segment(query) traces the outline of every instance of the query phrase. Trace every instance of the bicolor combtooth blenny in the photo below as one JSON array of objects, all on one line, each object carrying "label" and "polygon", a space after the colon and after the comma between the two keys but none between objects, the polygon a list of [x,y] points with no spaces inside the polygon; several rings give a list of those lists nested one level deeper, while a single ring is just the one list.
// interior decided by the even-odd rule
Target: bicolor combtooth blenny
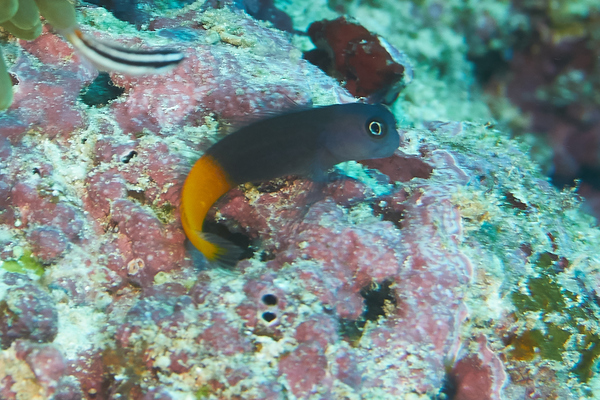
[{"label": "bicolor combtooth blenny", "polygon": [[353,103],[306,109],[285,113],[255,122],[230,134],[215,144],[195,163],[185,181],[182,191],[180,211],[183,228],[190,241],[210,261],[230,266],[237,262],[239,254],[234,245],[217,236],[203,232],[204,219],[211,206],[223,195],[237,185],[248,182],[261,182],[288,175],[306,176],[316,180],[323,180],[328,170],[335,165],[345,161],[390,157],[399,146],[400,139],[393,114],[383,105]]}]

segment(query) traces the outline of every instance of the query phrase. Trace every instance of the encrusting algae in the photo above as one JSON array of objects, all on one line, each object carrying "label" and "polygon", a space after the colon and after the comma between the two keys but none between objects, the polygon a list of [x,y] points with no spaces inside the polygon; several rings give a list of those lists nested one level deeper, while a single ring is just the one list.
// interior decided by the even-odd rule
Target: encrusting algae
[{"label": "encrusting algae", "polygon": [[[516,308],[518,320],[524,320],[529,316],[541,315],[541,320],[536,326],[519,331],[507,338],[507,344],[513,347],[507,354],[516,360],[531,361],[538,356],[545,360],[565,362],[563,355],[568,351],[575,352],[579,355],[578,361],[568,369],[584,384],[591,378],[593,368],[600,354],[600,335],[595,327],[589,324],[594,320],[594,307],[587,296],[582,296],[563,287],[558,281],[558,274],[570,266],[567,260],[548,251],[539,255],[534,267],[539,276],[526,279],[527,292],[516,290],[511,293],[511,298]],[[560,314],[559,320],[551,318]]]}]

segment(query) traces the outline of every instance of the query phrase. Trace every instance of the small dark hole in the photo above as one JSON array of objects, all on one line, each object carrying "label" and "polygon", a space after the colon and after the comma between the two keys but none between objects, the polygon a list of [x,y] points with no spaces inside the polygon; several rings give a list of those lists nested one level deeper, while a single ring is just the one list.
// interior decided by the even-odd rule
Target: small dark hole
[{"label": "small dark hole", "polygon": [[373,321],[377,321],[380,316],[386,317],[391,312],[395,309],[397,305],[392,286],[394,282],[391,280],[385,280],[380,283],[373,282],[369,285],[361,289],[360,294],[365,300],[365,310],[362,316],[367,320]]},{"label": "small dark hole", "polygon": [[260,260],[263,262],[265,262],[273,260],[276,258],[276,253],[272,251],[269,251],[265,250],[261,252],[260,256]]},{"label": "small dark hole", "polygon": [[33,169],[33,174],[36,174],[41,176],[41,173],[39,169],[35,167]]},{"label": "small dark hole", "polygon": [[331,55],[326,51],[322,49],[313,49],[308,51],[303,54],[303,58],[312,64],[324,71],[327,71],[331,69],[333,65],[333,60]]},{"label": "small dark hole", "polygon": [[506,202],[512,206],[514,208],[521,210],[526,210],[528,205],[524,203],[519,200],[510,192],[505,192],[505,196]]},{"label": "small dark hole", "polygon": [[270,181],[259,183],[257,182],[255,185],[257,190],[262,193],[273,193],[278,191],[287,186],[291,185],[296,178],[292,176],[290,177],[277,178]]},{"label": "small dark hole", "polygon": [[138,153],[135,151],[130,151],[129,153],[121,158],[121,161],[124,163],[129,163],[129,162],[133,157],[137,156]]},{"label": "small dark hole", "polygon": [[342,337],[350,341],[351,346],[355,346],[361,338],[366,321],[376,321],[381,317],[385,318],[392,313],[396,312],[397,304],[396,298],[394,294],[393,281],[389,279],[380,283],[372,282],[360,290],[360,294],[364,299],[364,310],[358,320],[340,319],[339,331]]},{"label": "small dark hole", "polygon": [[114,220],[111,219],[105,228],[105,232],[107,232],[118,233],[119,231],[118,222]]},{"label": "small dark hole", "polygon": [[262,317],[265,321],[270,323],[271,322],[276,319],[276,314],[275,314],[271,312],[264,312],[262,315]]},{"label": "small dark hole", "polygon": [[278,300],[276,296],[272,294],[266,294],[262,296],[262,300],[265,305],[269,306],[273,306],[277,305]]},{"label": "small dark hole", "polygon": [[138,201],[142,204],[146,204],[145,192],[142,190],[127,190],[127,196],[134,199]]},{"label": "small dark hole", "polygon": [[254,254],[253,250],[250,246],[250,239],[242,233],[233,233],[229,231],[225,225],[216,223],[215,221],[205,220],[203,226],[203,232],[210,233],[214,234],[229,241],[238,247],[243,250],[239,260],[245,259],[252,258]]},{"label": "small dark hole", "polygon": [[339,331],[341,335],[352,343],[358,344],[358,341],[362,338],[363,329],[366,323],[365,319],[356,320],[340,319],[339,324]]},{"label": "small dark hole", "polygon": [[13,74],[9,73],[9,76],[11,80],[12,86],[17,86],[19,84],[19,80],[17,76]]},{"label": "small dark hole", "polygon": [[405,207],[401,206],[391,207],[386,204],[380,203],[376,203],[371,206],[375,215],[381,215],[383,220],[392,222],[397,228],[401,229],[405,211]]},{"label": "small dark hole", "polygon": [[92,83],[85,87],[80,91],[80,97],[83,103],[89,106],[95,106],[93,107],[103,106],[116,99],[124,93],[124,89],[114,85],[108,73],[102,72],[94,79]]},{"label": "small dark hole", "polygon": [[456,376],[451,371],[447,371],[443,381],[439,394],[433,399],[438,400],[451,400],[455,398],[457,391],[457,383]]}]

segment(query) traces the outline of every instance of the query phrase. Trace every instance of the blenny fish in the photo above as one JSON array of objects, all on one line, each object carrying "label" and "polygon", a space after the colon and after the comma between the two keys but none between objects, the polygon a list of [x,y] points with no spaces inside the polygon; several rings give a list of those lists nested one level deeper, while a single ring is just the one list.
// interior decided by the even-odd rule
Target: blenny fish
[{"label": "blenny fish", "polygon": [[255,122],[232,133],[215,144],[195,163],[186,179],[182,190],[180,210],[183,228],[189,240],[210,261],[225,266],[234,266],[238,261],[240,249],[218,236],[203,232],[203,225],[207,212],[220,197],[239,184],[261,182],[288,175],[304,176],[319,181],[325,180],[327,171],[336,164],[347,161],[390,157],[399,146],[400,140],[393,114],[383,105],[352,103],[287,112]]},{"label": "blenny fish", "polygon": [[111,72],[119,72],[128,75],[138,75],[162,73],[166,72],[178,65],[184,58],[183,53],[173,49],[150,49],[139,50],[122,47],[99,41],[85,34],[77,27],[73,27],[62,31],[63,36],[85,57],[95,65],[99,70]]}]

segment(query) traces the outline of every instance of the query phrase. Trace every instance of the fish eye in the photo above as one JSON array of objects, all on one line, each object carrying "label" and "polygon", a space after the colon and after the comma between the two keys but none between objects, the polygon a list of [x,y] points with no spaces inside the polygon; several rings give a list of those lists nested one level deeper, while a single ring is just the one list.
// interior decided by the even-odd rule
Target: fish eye
[{"label": "fish eye", "polygon": [[386,132],[385,125],[377,120],[371,120],[367,123],[366,127],[369,134],[374,137],[378,138],[384,136]]}]

